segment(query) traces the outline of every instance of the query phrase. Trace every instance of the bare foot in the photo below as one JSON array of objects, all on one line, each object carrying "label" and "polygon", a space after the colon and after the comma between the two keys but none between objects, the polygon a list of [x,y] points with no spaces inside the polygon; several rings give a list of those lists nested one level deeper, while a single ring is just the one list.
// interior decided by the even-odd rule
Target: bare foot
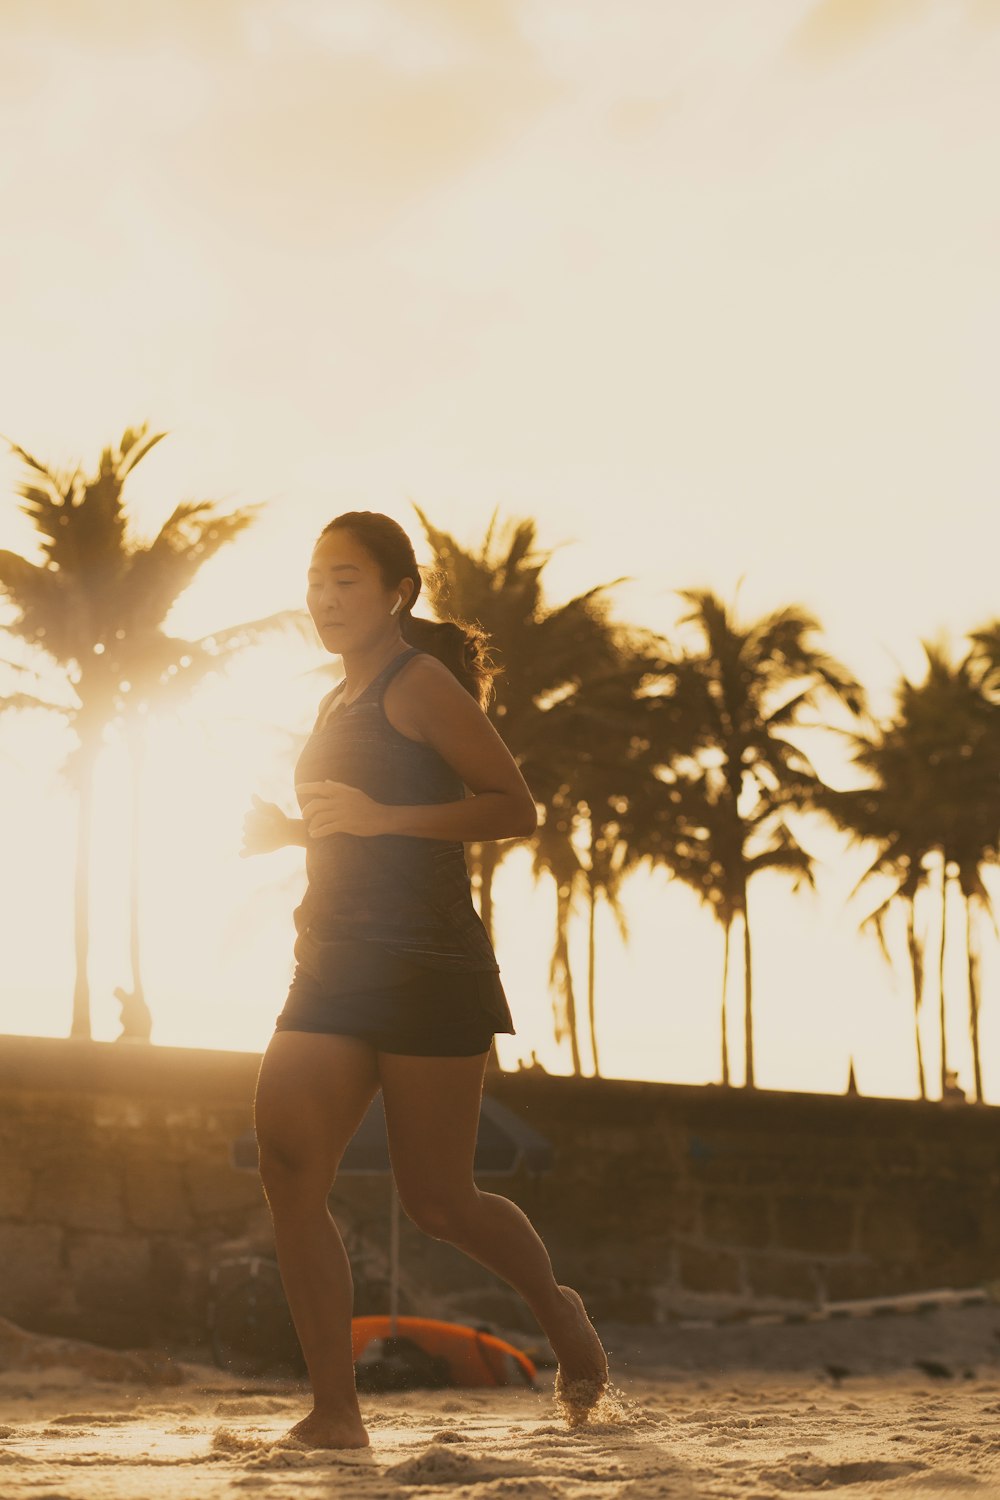
[{"label": "bare foot", "polygon": [[608,1384],[608,1362],[602,1343],[587,1314],[583,1301],[574,1289],[560,1284],[559,1289],[567,1305],[565,1320],[551,1331],[546,1330],[558,1362],[555,1390],[556,1401],[564,1406],[570,1424],[575,1426],[584,1421],[591,1408],[596,1405]]},{"label": "bare foot", "polygon": [[292,1441],[312,1447],[329,1448],[362,1448],[370,1445],[369,1435],[360,1417],[325,1415],[314,1410],[292,1427],[282,1441]]}]

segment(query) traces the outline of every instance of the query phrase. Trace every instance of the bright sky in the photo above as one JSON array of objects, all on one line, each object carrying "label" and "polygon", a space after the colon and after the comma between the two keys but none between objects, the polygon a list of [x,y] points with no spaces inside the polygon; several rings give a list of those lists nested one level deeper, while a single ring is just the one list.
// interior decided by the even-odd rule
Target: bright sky
[{"label": "bright sky", "polygon": [[[94,464],[101,446],[141,419],[173,433],[138,472],[129,492],[139,533],[152,534],[179,498],[270,503],[257,527],[206,568],[168,624],[193,635],[302,602],[307,555],[321,525],[344,508],[385,509],[421,539],[411,500],[472,542],[492,513],[537,516],[543,543],[563,546],[547,572],[553,601],[620,574],[617,615],[670,630],[680,588],[709,584],[753,614],[796,600],[820,616],[828,648],[856,670],[883,711],[897,670],[920,673],[919,641],[944,630],[954,642],[997,612],[999,263],[1000,9],[995,0],[664,0],[613,7],[589,0],[188,0],[160,6],[7,0],[0,23],[0,169],[9,230],[1,237],[0,430],[50,462]],[[240,822],[252,790],[292,808],[290,735],[306,729],[327,679],[303,674],[328,659],[318,644],[248,658],[232,680],[156,731],[144,830],[144,975],[159,1043],[262,1049],[290,978],[291,914],[302,884],[302,851],[238,860]],[[911,999],[843,906],[859,861],[808,828],[802,836],[823,859],[816,897],[763,882],[751,891],[759,1085],[843,1090],[851,1053],[863,1093],[915,1092]],[[599,1044],[605,1074],[698,1082],[718,1078],[721,935],[685,894],[641,876],[627,894],[633,941],[623,950],[610,919],[599,926]],[[4,896],[2,1030],[65,1034],[70,1016],[73,804],[58,776],[66,733],[33,717],[0,720],[3,829],[17,851],[15,888]],[[535,1050],[550,1071],[568,1071],[568,1053],[550,1040],[548,890],[533,895],[523,859],[512,859],[499,884],[498,952],[519,1035],[498,1039],[505,1066]],[[101,771],[94,893],[94,1035],[118,1033],[114,985],[127,983],[125,764],[111,745]],[[1000,1103],[1000,959],[987,938],[982,1044],[988,1098]],[[955,945],[951,1044],[963,1084],[971,1088],[961,953]],[[10,500],[0,514],[0,543],[35,557],[32,529]],[[730,999],[734,1080],[741,1076],[739,995]],[[586,1003],[585,922],[576,935],[578,1001]],[[809,741],[819,769],[837,775],[837,751]],[[924,1044],[932,1081],[937,1057],[931,1002]],[[18,466],[0,460],[9,496]]]}]

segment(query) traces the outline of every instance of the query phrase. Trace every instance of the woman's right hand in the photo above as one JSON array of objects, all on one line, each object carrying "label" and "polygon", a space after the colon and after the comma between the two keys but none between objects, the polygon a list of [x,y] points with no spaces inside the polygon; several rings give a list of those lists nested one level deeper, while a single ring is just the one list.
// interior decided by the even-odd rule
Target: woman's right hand
[{"label": "woman's right hand", "polygon": [[269,852],[293,843],[291,821],[276,804],[265,802],[255,794],[251,794],[254,807],[243,818],[243,846],[240,851],[240,857]]}]

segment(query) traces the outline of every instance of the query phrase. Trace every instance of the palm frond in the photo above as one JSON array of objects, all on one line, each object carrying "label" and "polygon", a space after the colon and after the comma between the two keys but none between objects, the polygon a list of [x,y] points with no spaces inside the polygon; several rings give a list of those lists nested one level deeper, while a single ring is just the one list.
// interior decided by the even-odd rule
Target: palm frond
[{"label": "palm frond", "polygon": [[147,424],[143,423],[137,429],[127,428],[118,444],[121,457],[119,472],[123,480],[154,447],[169,434],[163,431],[146,438]]},{"label": "palm frond", "polygon": [[138,625],[151,628],[161,625],[177,601],[190,585],[205,562],[253,523],[262,507],[258,504],[243,507],[230,513],[219,514],[212,500],[180,503],[164,523],[156,537],[148,545],[137,548],[130,554],[120,588],[123,611]]},{"label": "palm frond", "polygon": [[293,634],[309,644],[315,643],[315,627],[307,610],[291,608],[278,611],[269,615],[218,630],[198,639],[196,644],[215,654],[225,655],[242,650],[272,635]]},{"label": "palm frond", "polygon": [[0,695],[0,714],[7,712],[37,709],[56,713],[65,718],[71,718],[76,712],[75,708],[43,699],[31,694],[22,692],[16,692],[8,695]]},{"label": "palm frond", "polygon": [[891,969],[893,961],[885,930],[885,918],[890,908],[894,903],[898,893],[894,893],[891,897],[862,921],[860,930],[864,931],[870,928],[874,930],[882,957]]}]

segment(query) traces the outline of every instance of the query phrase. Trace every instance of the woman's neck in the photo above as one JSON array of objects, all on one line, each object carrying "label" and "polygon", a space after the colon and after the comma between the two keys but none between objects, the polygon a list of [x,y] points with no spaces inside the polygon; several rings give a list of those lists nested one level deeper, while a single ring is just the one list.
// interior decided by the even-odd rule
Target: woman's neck
[{"label": "woman's neck", "polygon": [[387,643],[381,643],[363,652],[353,652],[342,657],[345,674],[344,688],[338,699],[341,704],[351,701],[362,693],[384,667],[403,650],[409,649],[400,634]]}]

